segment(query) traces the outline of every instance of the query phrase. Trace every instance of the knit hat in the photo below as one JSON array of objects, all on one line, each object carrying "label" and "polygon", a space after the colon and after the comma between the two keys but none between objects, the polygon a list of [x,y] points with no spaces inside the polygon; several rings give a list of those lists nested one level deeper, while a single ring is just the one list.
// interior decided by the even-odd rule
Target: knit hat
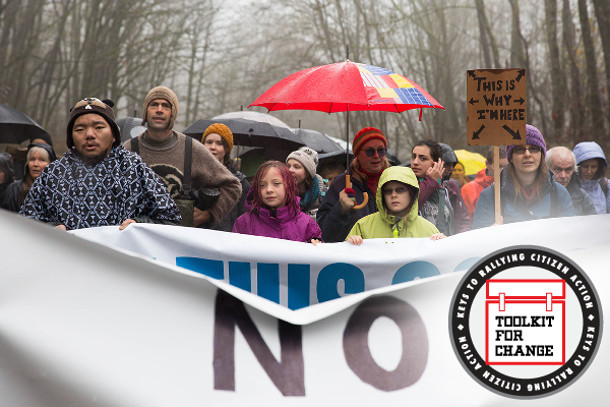
[{"label": "knit hat", "polygon": [[578,165],[582,162],[587,160],[596,158],[603,159],[605,165],[607,165],[606,157],[601,147],[597,143],[593,141],[587,142],[580,142],[574,147],[573,152],[576,158],[576,165]]},{"label": "knit hat", "polygon": [[[542,151],[543,158],[546,154],[546,143],[541,133],[535,126],[526,123],[526,140],[524,144],[541,147]],[[511,160],[513,150],[517,145],[508,145],[506,148],[507,161]]]},{"label": "knit hat", "polygon": [[355,156],[357,156],[362,148],[367,142],[371,140],[376,139],[382,140],[386,149],[387,149],[387,141],[382,132],[375,128],[371,127],[367,127],[360,130],[356,135],[351,146]]},{"label": "knit hat", "polygon": [[207,135],[212,134],[217,134],[221,136],[227,143],[228,149],[227,153],[231,153],[233,146],[234,141],[233,140],[233,135],[229,127],[224,124],[220,123],[214,123],[207,127],[207,128],[204,132],[201,141],[203,143]]},{"label": "knit hat", "polygon": [[176,94],[171,89],[164,86],[157,86],[149,91],[144,101],[143,108],[143,116],[142,125],[145,125],[147,122],[147,110],[148,106],[153,100],[158,99],[163,99],[169,102],[171,106],[171,110],[169,126],[170,129],[173,129],[174,125],[178,112],[178,99]]},{"label": "knit hat", "polygon": [[318,153],[314,150],[308,147],[304,146],[297,150],[290,153],[286,159],[287,164],[289,159],[294,159],[301,163],[312,178],[315,176],[318,163]]},{"label": "knit hat", "polygon": [[66,142],[69,149],[73,148],[74,146],[72,135],[72,129],[77,118],[85,114],[94,113],[103,117],[109,125],[112,131],[114,138],[113,146],[118,146],[121,142],[121,137],[119,128],[115,120],[114,112],[112,108],[115,104],[110,100],[102,100],[95,98],[85,98],[74,105],[74,106],[70,111],[69,121],[67,127],[67,138]]}]

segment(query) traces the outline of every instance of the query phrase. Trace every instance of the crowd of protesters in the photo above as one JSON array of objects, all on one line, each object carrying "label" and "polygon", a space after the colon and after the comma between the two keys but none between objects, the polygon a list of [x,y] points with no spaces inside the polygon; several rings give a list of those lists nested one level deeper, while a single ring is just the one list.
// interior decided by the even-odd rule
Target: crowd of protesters
[{"label": "crowd of protesters", "polygon": [[[58,160],[52,146],[37,138],[28,145],[25,163],[16,163],[8,153],[0,153],[0,207],[65,230],[114,225],[124,229],[131,223],[144,222],[188,226],[314,243],[347,241],[359,245],[372,238],[424,237],[436,240],[473,229],[499,224],[566,216],[610,213],[609,182],[605,175],[607,160],[600,146],[592,141],[578,143],[573,150],[563,146],[548,148],[541,131],[528,123],[524,143],[499,149],[499,163],[494,166],[493,147],[486,156],[486,166],[472,179],[467,177],[451,146],[427,138],[413,145],[410,164],[392,167],[387,158],[388,142],[381,130],[367,126],[356,133],[353,140],[354,159],[343,173],[333,173],[331,181],[318,174],[318,153],[307,145],[289,154],[285,161],[266,161],[258,168],[251,184],[230,159],[234,143],[232,131],[222,123],[213,123],[196,139],[174,130],[179,104],[177,95],[168,87],[158,86],[149,91],[143,103],[143,123],[147,130],[122,144],[111,101],[89,98],[77,102],[69,112],[66,130],[67,153]],[[501,217],[495,217],[494,167],[499,169]],[[24,167],[15,172],[15,165]]]}]

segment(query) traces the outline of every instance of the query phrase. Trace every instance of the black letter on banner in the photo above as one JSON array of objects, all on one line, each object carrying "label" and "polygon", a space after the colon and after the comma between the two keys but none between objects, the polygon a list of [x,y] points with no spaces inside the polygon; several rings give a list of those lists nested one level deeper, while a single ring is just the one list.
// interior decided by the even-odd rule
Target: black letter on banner
[{"label": "black letter on banner", "polygon": [[[368,299],[358,306],[349,319],[344,332],[343,343],[346,360],[351,369],[360,379],[378,389],[389,392],[405,388],[417,382],[423,373],[427,363],[428,349],[428,341],[425,326],[418,312],[409,304],[393,297],[384,296]],[[378,365],[372,357],[368,343],[368,333],[374,321],[382,315],[391,319],[399,326],[402,336],[402,358],[395,371],[388,371]]]},{"label": "black letter on banner", "polygon": [[247,312],[242,302],[221,290],[218,290],[215,307],[214,340],[214,390],[222,390],[235,391],[235,360],[234,356],[235,338],[235,326],[238,326],[257,359],[275,385],[284,396],[305,396],[304,375],[304,362],[302,350],[302,334],[301,327],[278,320],[279,335],[281,350],[281,363],[275,359]]}]

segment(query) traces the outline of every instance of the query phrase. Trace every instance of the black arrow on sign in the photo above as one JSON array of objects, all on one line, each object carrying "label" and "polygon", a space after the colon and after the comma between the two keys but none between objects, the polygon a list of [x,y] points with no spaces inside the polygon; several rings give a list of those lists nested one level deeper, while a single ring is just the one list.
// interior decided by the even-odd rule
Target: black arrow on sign
[{"label": "black arrow on sign", "polygon": [[516,131],[516,132],[511,129],[508,125],[505,125],[501,127],[504,128],[513,138],[513,140],[521,140],[521,138],[519,130]]},{"label": "black arrow on sign", "polygon": [[518,74],[516,78],[517,82],[519,82],[521,78],[525,76],[525,69],[520,69],[519,71],[518,69]]},{"label": "black arrow on sign", "polygon": [[479,100],[474,100],[474,98],[471,98],[469,102],[472,106],[473,105],[476,103],[479,103]]},{"label": "black arrow on sign", "polygon": [[473,132],[473,135],[472,140],[477,140],[481,138],[479,136],[485,127],[485,125],[481,125],[481,126],[478,131]]},{"label": "black arrow on sign", "polygon": [[525,101],[522,97],[520,98],[515,100],[515,102],[521,103],[519,104],[522,105]]},{"label": "black arrow on sign", "polygon": [[474,78],[475,80],[476,78],[476,73],[475,75],[474,71],[470,71],[469,70],[468,75]]}]

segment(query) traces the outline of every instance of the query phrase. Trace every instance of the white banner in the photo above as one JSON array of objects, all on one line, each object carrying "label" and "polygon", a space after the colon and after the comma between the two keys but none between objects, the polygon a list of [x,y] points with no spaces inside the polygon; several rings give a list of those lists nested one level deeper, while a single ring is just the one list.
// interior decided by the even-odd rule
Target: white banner
[{"label": "white banner", "polygon": [[[0,274],[0,393],[4,406],[193,406],[227,404],[325,405],[333,402],[354,405],[527,405],[556,406],[580,404],[602,405],[606,371],[610,363],[607,342],[603,337],[596,359],[578,381],[556,394],[525,402],[494,394],[477,383],[461,366],[451,346],[448,329],[449,304],[462,273],[478,259],[504,246],[530,244],[548,247],[569,257],[585,271],[598,291],[605,312],[610,301],[610,278],[605,268],[610,258],[610,215],[529,222],[477,230],[439,241],[424,239],[369,240],[359,247],[344,243],[314,245],[204,230],[154,225],[132,225],[122,232],[116,226],[67,233],[0,211],[2,268]],[[229,281],[253,293],[229,285]]]}]

